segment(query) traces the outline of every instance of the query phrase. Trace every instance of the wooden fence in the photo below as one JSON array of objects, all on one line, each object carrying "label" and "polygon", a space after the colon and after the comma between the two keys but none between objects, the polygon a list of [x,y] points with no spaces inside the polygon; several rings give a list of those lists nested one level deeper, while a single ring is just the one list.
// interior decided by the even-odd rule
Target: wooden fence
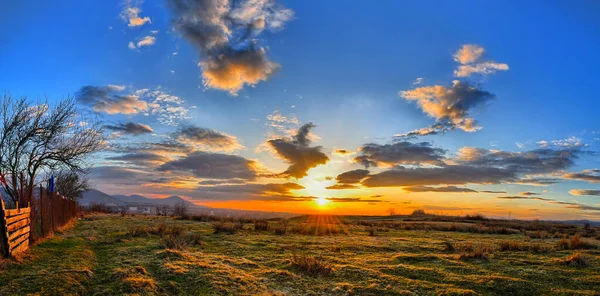
[{"label": "wooden fence", "polygon": [[5,207],[4,200],[0,201],[1,207],[1,211],[0,215],[2,227],[2,241],[4,256],[6,257],[15,255],[27,249],[29,245],[30,235],[30,224],[31,207],[19,208],[18,203],[16,209],[6,209]]},{"label": "wooden fence", "polygon": [[25,200],[29,206],[26,208],[18,208],[18,203],[15,209],[6,209],[4,202],[2,200],[2,207],[0,213],[0,245],[3,257],[12,256],[27,249],[28,246],[38,240],[48,236],[77,218],[77,205],[75,201],[67,199],[40,186],[38,192],[31,197]]}]

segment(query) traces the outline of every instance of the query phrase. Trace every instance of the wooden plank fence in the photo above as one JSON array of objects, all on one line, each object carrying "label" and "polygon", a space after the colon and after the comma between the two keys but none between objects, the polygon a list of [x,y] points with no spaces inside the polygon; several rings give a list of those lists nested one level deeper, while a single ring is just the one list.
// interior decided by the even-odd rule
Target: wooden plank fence
[{"label": "wooden plank fence", "polygon": [[40,186],[38,193],[34,196],[26,199],[28,207],[20,209],[17,202],[15,209],[7,209],[3,200],[0,198],[1,207],[0,212],[0,248],[4,257],[13,256],[26,250],[28,246],[45,237],[52,235],[53,233],[77,218],[78,210],[76,201],[67,199]]},{"label": "wooden plank fence", "polygon": [[17,209],[6,209],[4,202],[0,197],[0,202],[1,206],[0,211],[0,215],[1,221],[0,221],[2,233],[2,247],[5,257],[9,256],[13,256],[26,250],[29,245],[31,229],[31,222],[30,218],[31,214],[31,207],[29,206],[25,208],[20,208],[17,202]]}]

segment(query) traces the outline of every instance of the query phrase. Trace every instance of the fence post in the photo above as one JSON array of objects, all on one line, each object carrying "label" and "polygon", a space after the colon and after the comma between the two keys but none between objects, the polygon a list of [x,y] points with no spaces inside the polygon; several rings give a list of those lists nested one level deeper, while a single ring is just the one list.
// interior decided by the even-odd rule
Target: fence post
[{"label": "fence post", "polygon": [[4,257],[8,257],[9,253],[8,236],[5,214],[5,205],[3,200],[0,195],[0,235],[2,250],[2,256]]}]

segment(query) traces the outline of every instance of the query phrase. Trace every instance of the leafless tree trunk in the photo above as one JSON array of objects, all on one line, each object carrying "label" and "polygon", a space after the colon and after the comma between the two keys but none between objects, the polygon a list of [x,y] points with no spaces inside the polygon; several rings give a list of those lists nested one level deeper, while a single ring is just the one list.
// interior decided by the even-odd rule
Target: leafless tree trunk
[{"label": "leafless tree trunk", "polygon": [[51,106],[46,102],[34,104],[25,97],[16,99],[5,93],[0,104],[0,171],[5,175],[7,184],[2,184],[8,196],[15,202],[19,201],[25,202],[27,198],[32,196],[38,174],[43,171],[48,172],[60,170],[68,170],[76,172],[84,172],[88,166],[86,159],[89,155],[102,149],[105,139],[101,125],[97,121],[84,120],[76,110],[76,101],[72,98],[66,98]]},{"label": "leafless tree trunk", "polygon": [[186,215],[187,213],[187,205],[184,201],[180,201],[176,203],[175,204],[173,207],[173,215],[176,216],[182,217]]}]

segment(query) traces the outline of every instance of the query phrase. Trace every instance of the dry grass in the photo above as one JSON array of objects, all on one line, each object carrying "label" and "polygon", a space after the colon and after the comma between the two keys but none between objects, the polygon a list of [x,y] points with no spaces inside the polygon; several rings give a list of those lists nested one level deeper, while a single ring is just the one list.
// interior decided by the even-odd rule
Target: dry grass
[{"label": "dry grass", "polygon": [[583,254],[579,253],[575,253],[566,257],[566,258],[561,261],[561,263],[567,265],[577,267],[590,267],[591,265],[588,259]]},{"label": "dry grass", "polygon": [[333,265],[320,256],[313,256],[305,254],[298,255],[295,251],[292,255],[291,262],[292,266],[297,269],[308,275],[315,276],[325,276],[331,274],[333,271]]},{"label": "dry grass", "polygon": [[[462,295],[545,295],[566,294],[596,295],[600,276],[598,250],[586,249],[571,250],[571,245],[581,248],[582,244],[597,242],[590,236],[597,232],[593,227],[579,238],[572,239],[576,232],[570,227],[548,226],[543,222],[523,222],[528,231],[548,231],[552,236],[533,239],[524,231],[512,235],[458,231],[465,225],[517,229],[519,223],[515,221],[496,221],[492,219],[466,224],[465,220],[437,221],[401,221],[388,217],[378,220],[371,217],[360,217],[353,221],[341,219],[299,218],[270,222],[269,231],[254,231],[254,220],[242,223],[238,220],[202,217],[211,221],[149,216],[123,217],[115,214],[87,217],[79,221],[74,227],[33,247],[21,261],[8,264],[0,273],[0,295],[125,295],[129,294],[148,295],[417,295],[457,294]],[[229,223],[235,230],[235,235],[214,234],[213,222]],[[560,238],[554,238],[554,232],[564,235],[569,249],[555,250]],[[275,230],[279,224],[287,227],[286,235],[276,235]],[[367,225],[374,225],[377,236],[368,236]],[[404,225],[417,225],[414,230],[406,230]],[[299,250],[296,255],[288,250]],[[430,219],[429,215],[418,218]]]}]

